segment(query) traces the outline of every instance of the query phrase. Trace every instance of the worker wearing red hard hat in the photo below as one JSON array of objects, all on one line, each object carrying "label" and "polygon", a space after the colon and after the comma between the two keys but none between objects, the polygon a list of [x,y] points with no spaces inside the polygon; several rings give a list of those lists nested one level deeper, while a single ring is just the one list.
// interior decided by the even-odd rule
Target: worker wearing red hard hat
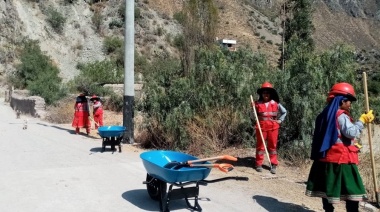
[{"label": "worker wearing red hard hat", "polygon": [[97,129],[102,126],[103,126],[103,113],[104,113],[102,104],[99,96],[93,95],[90,101],[93,102],[93,114],[95,125],[95,129]]},{"label": "worker wearing red hard hat", "polygon": [[[278,137],[280,125],[284,120],[288,111],[279,103],[279,97],[276,90],[273,88],[272,84],[268,82],[264,82],[261,87],[256,91],[259,95],[259,99],[253,103],[256,111],[259,122],[255,125],[257,142],[256,147],[256,161],[255,163],[256,171],[260,172],[264,171],[262,166],[266,152],[264,142],[268,143],[267,144],[267,149],[272,167],[270,171],[272,174],[276,174],[276,170],[278,165],[277,152],[277,147]],[[258,125],[258,124],[260,124],[260,129]]]},{"label": "worker wearing red hard hat", "polygon": [[351,103],[357,100],[353,86],[345,82],[341,82],[333,85],[327,96],[327,105],[321,113],[316,117],[315,127],[312,144],[311,159],[314,160],[310,171],[305,194],[311,197],[321,197],[324,211],[334,211],[333,204],[342,201],[346,201],[346,211],[359,211],[359,202],[367,198],[365,189],[357,167],[359,161],[358,156],[359,148],[355,140],[360,134],[365,124],[372,122],[374,118],[371,110],[367,113],[361,115],[358,121],[354,122],[350,114]]}]

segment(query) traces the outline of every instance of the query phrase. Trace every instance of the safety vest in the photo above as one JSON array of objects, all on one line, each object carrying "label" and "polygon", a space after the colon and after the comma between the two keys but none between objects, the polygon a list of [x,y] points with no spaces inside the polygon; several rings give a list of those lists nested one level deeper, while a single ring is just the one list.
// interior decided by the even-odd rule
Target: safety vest
[{"label": "safety vest", "polygon": [[[268,102],[268,107],[264,102],[260,101],[256,101],[255,104],[256,110],[258,117],[261,129],[264,131],[274,130],[279,128],[281,126],[275,121],[277,120],[278,110],[278,104],[276,101],[272,100]],[[255,128],[258,128],[257,124]]]},{"label": "safety vest", "polygon": [[[338,118],[341,114],[346,113],[344,114],[350,115],[344,110],[339,109],[336,114],[336,126],[338,130],[338,136],[337,140],[333,146],[328,150],[325,158],[320,159],[321,161],[326,162],[342,164],[357,164],[359,163],[358,156],[359,149],[354,145],[354,139],[352,139],[348,138],[341,134],[340,128],[338,122]],[[351,117],[349,116],[351,121],[353,121]]]},{"label": "safety vest", "polygon": [[88,112],[88,107],[87,103],[77,103],[75,106],[75,110],[78,111],[84,111]]}]

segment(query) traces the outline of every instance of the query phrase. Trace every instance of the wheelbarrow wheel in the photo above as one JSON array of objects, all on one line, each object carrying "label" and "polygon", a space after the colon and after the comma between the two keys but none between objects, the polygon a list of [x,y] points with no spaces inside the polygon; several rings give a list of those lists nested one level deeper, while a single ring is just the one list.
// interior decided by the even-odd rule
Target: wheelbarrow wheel
[{"label": "wheelbarrow wheel", "polygon": [[166,194],[166,189],[167,187],[166,182],[163,181],[159,179],[155,178],[148,174],[147,175],[146,179],[147,185],[147,190],[149,195],[152,199],[157,201],[161,200],[161,197],[164,197]]}]

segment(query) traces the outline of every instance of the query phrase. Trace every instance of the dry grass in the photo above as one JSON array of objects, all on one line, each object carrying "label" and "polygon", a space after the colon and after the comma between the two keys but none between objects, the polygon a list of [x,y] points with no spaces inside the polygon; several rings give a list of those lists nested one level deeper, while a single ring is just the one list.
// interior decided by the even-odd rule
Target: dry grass
[{"label": "dry grass", "polygon": [[68,96],[58,102],[56,106],[51,106],[47,107],[47,114],[48,114],[45,119],[47,121],[52,123],[63,124],[71,123],[72,119],[73,119],[74,113],[75,97],[71,96]]},{"label": "dry grass", "polygon": [[[74,115],[75,96],[69,96],[59,101],[56,106],[49,106],[47,109],[47,114],[48,114],[45,119],[47,121],[52,123],[63,124],[69,124],[72,122]],[[104,125],[122,125],[123,123],[123,114],[120,112],[115,112],[108,110],[104,110]],[[92,114],[92,109],[90,105],[90,114]]]},{"label": "dry grass", "polygon": [[223,108],[221,109],[212,111],[212,112],[207,114],[206,117],[201,117],[197,116],[187,124],[186,129],[191,138],[191,142],[188,147],[187,151],[192,154],[197,155],[210,155],[216,152],[219,152],[228,146],[230,141],[234,139],[233,137],[235,133],[233,131],[239,124],[240,119],[238,118],[236,113],[232,110],[228,108]]},{"label": "dry grass", "polygon": [[[363,182],[367,192],[368,198],[370,202],[376,202],[376,197],[375,195],[376,193],[374,185],[373,171],[372,167],[371,158],[369,153],[364,153],[360,155],[360,163],[358,166]],[[380,156],[375,154],[374,155],[374,162],[375,166],[376,178],[379,179],[380,161]]]}]

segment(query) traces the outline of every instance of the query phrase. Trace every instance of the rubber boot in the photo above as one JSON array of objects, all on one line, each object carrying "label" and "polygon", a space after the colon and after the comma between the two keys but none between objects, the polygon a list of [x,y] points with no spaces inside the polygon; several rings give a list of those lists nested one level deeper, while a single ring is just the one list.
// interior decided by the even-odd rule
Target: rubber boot
[{"label": "rubber boot", "polygon": [[272,165],[272,169],[271,167],[270,173],[275,174],[276,174],[277,165]]},{"label": "rubber boot", "polygon": [[359,212],[359,203],[358,201],[354,201],[346,200],[346,211],[349,212]]},{"label": "rubber boot", "polygon": [[334,208],[332,203],[331,202],[330,204],[326,198],[322,198],[323,208],[325,211],[326,212],[334,212]]}]

